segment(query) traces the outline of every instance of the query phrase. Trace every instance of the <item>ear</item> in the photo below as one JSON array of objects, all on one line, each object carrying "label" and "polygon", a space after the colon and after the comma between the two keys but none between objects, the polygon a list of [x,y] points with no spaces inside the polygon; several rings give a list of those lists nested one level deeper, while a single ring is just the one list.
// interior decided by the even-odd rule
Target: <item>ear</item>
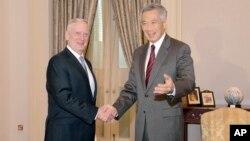
[{"label": "ear", "polygon": [[167,29],[167,21],[165,19],[164,24],[164,28],[166,32]]}]

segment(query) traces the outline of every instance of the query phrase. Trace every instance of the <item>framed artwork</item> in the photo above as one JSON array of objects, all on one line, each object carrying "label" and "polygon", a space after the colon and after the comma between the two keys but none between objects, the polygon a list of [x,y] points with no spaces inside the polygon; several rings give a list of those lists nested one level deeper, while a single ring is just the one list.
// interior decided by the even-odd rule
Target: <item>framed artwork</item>
[{"label": "framed artwork", "polygon": [[188,94],[187,97],[187,102],[188,106],[197,106],[201,105],[200,94],[200,88],[199,87],[195,87],[195,89]]},{"label": "framed artwork", "polygon": [[202,106],[215,107],[215,103],[214,96],[213,92],[208,90],[205,90],[201,92],[201,96]]}]

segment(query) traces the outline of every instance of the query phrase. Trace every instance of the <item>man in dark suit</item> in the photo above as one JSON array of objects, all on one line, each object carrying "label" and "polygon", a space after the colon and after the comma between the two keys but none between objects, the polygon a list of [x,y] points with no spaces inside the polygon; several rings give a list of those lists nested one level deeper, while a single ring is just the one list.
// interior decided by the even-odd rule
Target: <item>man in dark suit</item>
[{"label": "man in dark suit", "polygon": [[142,30],[149,41],[150,42],[136,49],[134,52],[132,65],[130,69],[129,78],[115,103],[113,104],[113,108],[109,108],[110,115],[110,119],[115,116],[117,120],[137,101],[136,121],[135,128],[135,141],[183,141],[183,114],[181,102],[181,97],[186,96],[195,86],[195,79],[193,63],[191,56],[191,51],[188,45],[182,42],[172,38],[166,34],[165,29],[166,24],[165,23],[167,16],[167,12],[165,8],[159,4],[151,3],[142,9],[141,16],[141,22]]},{"label": "man in dark suit", "polygon": [[96,93],[97,95],[96,86],[96,80],[92,68],[91,63],[85,58],[83,53],[85,50],[88,43],[90,33],[88,23],[85,19],[73,19],[69,22],[65,36],[67,43],[67,47],[61,52],[51,58],[48,65],[47,72],[47,81],[46,86],[48,94],[48,114],[46,122],[45,141],[94,141],[95,131],[95,121],[96,117],[103,119],[106,117],[100,112],[102,112],[102,108],[98,109],[96,106]]}]

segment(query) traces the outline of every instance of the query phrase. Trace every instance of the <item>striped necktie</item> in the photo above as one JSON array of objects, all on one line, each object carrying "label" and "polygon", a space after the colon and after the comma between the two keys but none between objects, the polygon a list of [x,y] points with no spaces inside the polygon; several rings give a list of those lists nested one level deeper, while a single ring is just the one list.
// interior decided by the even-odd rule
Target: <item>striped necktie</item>
[{"label": "striped necktie", "polygon": [[146,86],[147,86],[149,79],[152,68],[155,60],[155,54],[154,49],[155,51],[155,46],[153,45],[151,45],[151,49],[150,56],[147,66],[146,73],[146,81],[145,79]]}]

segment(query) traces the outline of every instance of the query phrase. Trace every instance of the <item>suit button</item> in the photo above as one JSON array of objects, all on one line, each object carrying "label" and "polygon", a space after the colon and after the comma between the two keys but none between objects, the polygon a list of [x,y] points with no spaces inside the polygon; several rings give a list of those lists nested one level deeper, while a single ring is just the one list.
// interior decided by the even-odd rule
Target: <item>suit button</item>
[{"label": "suit button", "polygon": [[148,97],[148,95],[145,95],[145,97]]},{"label": "suit button", "polygon": [[146,113],[146,111],[143,111],[143,113]]}]

